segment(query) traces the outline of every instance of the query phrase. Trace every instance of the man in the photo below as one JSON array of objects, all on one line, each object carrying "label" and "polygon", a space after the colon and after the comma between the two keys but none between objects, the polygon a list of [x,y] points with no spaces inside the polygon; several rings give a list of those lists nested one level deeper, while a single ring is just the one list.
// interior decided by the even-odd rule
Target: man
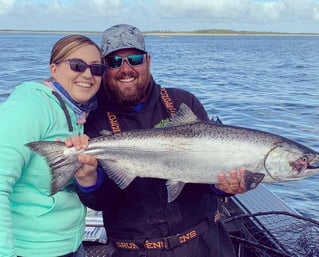
[{"label": "man", "polygon": [[[171,203],[167,202],[166,180],[150,178],[136,178],[126,189],[122,190],[100,169],[96,172],[88,173],[84,168],[77,173],[77,180],[79,184],[78,193],[83,203],[94,210],[103,210],[103,220],[109,239],[108,246],[110,250],[110,256],[138,256],[229,257],[235,256],[231,241],[221,222],[215,218],[217,207],[217,199],[216,194],[224,194],[211,185],[203,184],[186,184],[179,196]],[[190,107],[197,117],[203,120],[209,120],[208,116],[202,105],[196,97],[187,91],[173,88],[162,89],[154,80],[150,72],[151,57],[146,50],[142,33],[134,26],[120,24],[107,29],[103,35],[101,48],[103,56],[108,68],[104,76],[104,87],[99,93],[99,109],[91,113],[86,124],[86,132],[91,138],[99,136],[102,130],[110,130],[115,132],[164,126],[183,103]],[[243,192],[244,188],[241,183],[244,170],[240,170],[241,182],[237,181],[237,171],[232,171],[229,183],[221,173],[219,188],[229,193]],[[85,164],[95,164],[95,160],[83,155],[81,161]],[[79,147],[80,142],[72,142],[75,146]]]}]

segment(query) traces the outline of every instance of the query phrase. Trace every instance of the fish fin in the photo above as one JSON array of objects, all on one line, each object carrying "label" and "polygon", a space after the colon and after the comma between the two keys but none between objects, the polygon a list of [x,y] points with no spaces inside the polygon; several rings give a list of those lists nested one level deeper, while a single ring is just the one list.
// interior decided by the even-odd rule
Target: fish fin
[{"label": "fish fin", "polygon": [[169,203],[172,202],[178,197],[182,190],[185,184],[184,182],[172,180],[168,180],[166,183],[168,197],[168,201]]},{"label": "fish fin", "polygon": [[122,190],[129,186],[132,181],[136,178],[136,176],[118,167],[114,161],[105,160],[101,160],[102,159],[99,160],[103,168],[106,172],[109,178],[113,180]]},{"label": "fish fin", "polygon": [[244,174],[244,178],[245,188],[247,191],[251,190],[257,187],[260,182],[261,184],[261,182],[265,176],[265,174],[256,172],[252,172],[248,170],[245,170]]},{"label": "fish fin", "polygon": [[113,132],[108,130],[102,130],[98,133],[102,136],[109,136],[113,134]]},{"label": "fish fin", "polygon": [[215,121],[212,117],[211,120],[216,124],[223,125],[223,123],[220,118],[221,117],[217,116]]},{"label": "fish fin", "polygon": [[189,124],[199,121],[200,121],[198,118],[186,104],[182,103],[180,106],[180,107],[175,116],[171,118],[172,119],[168,122],[167,126],[175,126]]},{"label": "fish fin", "polygon": [[41,141],[37,142],[31,142],[26,144],[31,150],[45,157],[51,172],[51,186],[50,197],[56,193],[61,190],[74,175],[77,169],[81,167],[81,163],[77,162],[76,157],[72,159],[68,158],[69,156],[64,155],[64,150],[67,148],[63,142],[51,141]]}]

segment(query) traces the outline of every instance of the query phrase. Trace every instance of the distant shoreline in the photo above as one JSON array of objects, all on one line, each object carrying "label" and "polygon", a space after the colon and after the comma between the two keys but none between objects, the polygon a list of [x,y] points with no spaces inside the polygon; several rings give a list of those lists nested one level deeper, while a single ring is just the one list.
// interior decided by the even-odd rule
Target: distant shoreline
[{"label": "distant shoreline", "polygon": [[[162,37],[177,36],[319,36],[319,33],[294,33],[272,32],[267,32],[245,31],[223,30],[198,30],[194,31],[173,32],[167,31],[146,31],[142,33],[145,35],[154,35]],[[21,30],[1,29],[0,33],[15,33],[38,34],[95,34],[99,35],[104,32],[92,31],[63,31],[41,30]]]},{"label": "distant shoreline", "polygon": [[18,30],[2,29],[1,31],[0,29],[0,33],[22,33],[29,34],[27,33],[34,34],[102,34],[102,32],[83,31],[61,31],[43,30]]}]

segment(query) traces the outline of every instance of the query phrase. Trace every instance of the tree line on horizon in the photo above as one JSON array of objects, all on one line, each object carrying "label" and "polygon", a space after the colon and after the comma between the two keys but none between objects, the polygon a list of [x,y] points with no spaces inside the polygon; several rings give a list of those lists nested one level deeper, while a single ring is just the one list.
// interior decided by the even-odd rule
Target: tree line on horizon
[{"label": "tree line on horizon", "polygon": [[[143,31],[144,34],[205,34],[210,35],[208,34],[217,35],[249,35],[254,34],[267,35],[271,34],[276,35],[311,35],[318,36],[319,34],[319,33],[305,33],[299,32],[301,33],[280,32],[262,31],[264,32],[256,31],[241,31],[226,29],[198,29],[200,30],[186,31],[181,31],[161,30],[157,30]],[[98,31],[66,31],[44,30],[38,30],[4,29],[0,29],[0,32],[15,33],[13,32],[30,33],[79,33],[100,34],[104,32]]]}]

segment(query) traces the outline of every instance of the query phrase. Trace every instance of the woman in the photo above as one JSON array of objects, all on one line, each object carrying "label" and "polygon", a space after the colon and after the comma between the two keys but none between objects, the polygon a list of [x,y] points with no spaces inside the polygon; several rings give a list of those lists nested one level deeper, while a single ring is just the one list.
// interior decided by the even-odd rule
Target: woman
[{"label": "woman", "polygon": [[51,53],[50,62],[51,77],[43,83],[39,82],[29,82],[20,84],[0,107],[1,124],[0,129],[0,214],[0,256],[46,257],[67,256],[84,256],[84,251],[81,245],[84,233],[86,211],[70,184],[54,195],[50,196],[50,171],[43,158],[31,151],[25,144],[31,141],[64,139],[83,132],[83,124],[89,111],[96,107],[95,93],[98,91],[105,68],[102,61],[99,47],[87,37],[79,35],[70,35],[59,40],[54,46]]}]

